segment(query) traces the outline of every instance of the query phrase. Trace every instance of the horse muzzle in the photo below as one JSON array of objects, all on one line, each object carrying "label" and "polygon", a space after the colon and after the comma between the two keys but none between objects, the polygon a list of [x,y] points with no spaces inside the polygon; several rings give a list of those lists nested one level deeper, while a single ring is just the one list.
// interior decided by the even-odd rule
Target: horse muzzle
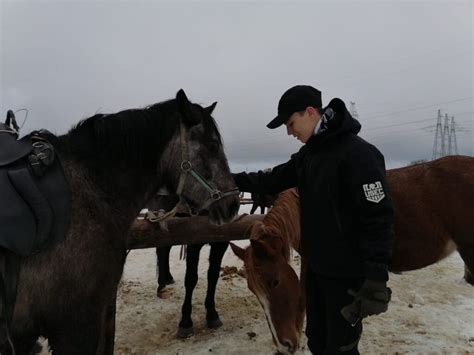
[{"label": "horse muzzle", "polygon": [[221,225],[227,223],[232,222],[239,210],[240,202],[238,195],[229,195],[218,200],[212,203],[209,208],[209,219],[210,223],[217,225]]}]

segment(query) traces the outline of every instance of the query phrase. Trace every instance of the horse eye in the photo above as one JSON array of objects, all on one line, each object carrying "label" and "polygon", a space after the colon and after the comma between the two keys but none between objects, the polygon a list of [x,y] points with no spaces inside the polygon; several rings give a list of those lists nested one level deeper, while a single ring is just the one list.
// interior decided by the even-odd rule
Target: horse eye
[{"label": "horse eye", "polygon": [[275,279],[271,281],[271,287],[274,288],[276,288],[279,284],[281,282],[277,279]]}]

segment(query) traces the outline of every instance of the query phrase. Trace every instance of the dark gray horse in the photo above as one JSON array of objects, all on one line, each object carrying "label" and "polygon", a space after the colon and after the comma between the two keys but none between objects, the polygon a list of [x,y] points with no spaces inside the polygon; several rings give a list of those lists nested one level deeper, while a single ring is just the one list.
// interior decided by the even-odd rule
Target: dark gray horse
[{"label": "dark gray horse", "polygon": [[[128,232],[139,211],[161,186],[179,192],[184,200],[195,210],[208,209],[210,222],[218,224],[230,221],[238,211],[238,195],[214,192],[211,187],[216,186],[222,191],[232,192],[235,185],[230,174],[219,133],[211,114],[215,104],[206,109],[189,101],[181,89],[174,99],[139,109],[127,110],[108,115],[97,115],[82,121],[63,136],[44,135],[53,145],[60,159],[71,194],[72,215],[69,229],[64,239],[21,261],[17,297],[10,331],[17,354],[28,354],[39,335],[45,336],[55,354],[96,354],[102,351],[101,339],[106,307],[115,296],[126,257],[126,240]],[[0,343],[0,354],[9,353],[8,346]]]},{"label": "dark gray horse", "polygon": [[[182,315],[178,327],[177,336],[184,338],[194,334],[192,316],[192,301],[193,293],[198,281],[198,268],[201,248],[205,245],[204,244],[191,244],[186,246],[185,297],[182,307]],[[217,328],[223,325],[215,306],[215,293],[223,257],[228,247],[228,242],[210,242],[209,266],[207,275],[208,283],[206,297],[204,301],[206,309],[206,320],[208,328]],[[157,296],[160,297],[166,286],[175,282],[170,271],[169,258],[171,246],[166,247],[156,248],[158,281]],[[170,210],[176,205],[179,200],[176,195],[164,195],[158,194],[148,202],[147,208],[154,211],[162,209],[166,211]],[[177,214],[176,217],[186,217],[186,214]],[[207,215],[205,211],[202,215]]]}]

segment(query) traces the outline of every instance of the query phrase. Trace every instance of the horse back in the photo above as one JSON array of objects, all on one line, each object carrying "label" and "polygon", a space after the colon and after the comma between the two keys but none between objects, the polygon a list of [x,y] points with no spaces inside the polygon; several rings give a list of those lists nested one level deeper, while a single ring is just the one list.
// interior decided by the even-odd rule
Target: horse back
[{"label": "horse back", "polygon": [[431,264],[447,256],[455,249],[456,238],[462,238],[467,237],[468,231],[474,230],[474,210],[471,205],[474,198],[474,158],[465,156],[449,156],[434,161],[387,171],[387,179],[395,209],[395,235],[392,271],[403,271],[417,269]]}]

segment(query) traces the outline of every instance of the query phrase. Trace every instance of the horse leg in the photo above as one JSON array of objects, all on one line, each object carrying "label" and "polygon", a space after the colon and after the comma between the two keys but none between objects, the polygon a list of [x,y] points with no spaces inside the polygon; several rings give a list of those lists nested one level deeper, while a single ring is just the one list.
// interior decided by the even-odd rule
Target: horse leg
[{"label": "horse leg", "polygon": [[40,354],[42,352],[43,348],[39,341],[35,341],[35,344],[34,344],[32,349],[30,353],[31,354]]},{"label": "horse leg", "polygon": [[163,265],[164,269],[165,269],[166,279],[166,283],[167,285],[172,284],[175,282],[173,277],[170,272],[170,265],[169,260],[171,248],[173,246],[167,246],[169,247],[165,247],[164,258],[165,256],[165,261]]},{"label": "horse leg", "polygon": [[[36,354],[40,352],[41,346],[37,341],[37,336],[22,336],[20,337],[12,335],[12,340],[14,347],[16,355],[29,355]],[[0,354],[5,355],[13,355],[12,350],[10,345],[8,341],[3,344],[0,344]]]},{"label": "horse leg", "polygon": [[158,282],[157,295],[158,297],[162,296],[162,293],[166,286],[175,282],[170,272],[169,263],[169,257],[171,246],[166,247],[156,248],[157,260],[157,266]]},{"label": "horse leg", "polygon": [[466,237],[466,242],[458,240],[456,240],[458,251],[465,264],[465,272],[464,277],[466,281],[470,284],[474,286],[474,241],[469,241]]},{"label": "horse leg", "polygon": [[101,336],[101,332],[102,320],[100,315],[104,313],[99,311],[88,315],[88,317],[81,317],[81,319],[75,319],[68,322],[60,329],[55,330],[52,336],[49,336],[49,343],[54,355],[73,355],[94,354],[98,353]]},{"label": "horse leg", "polygon": [[116,318],[116,292],[113,298],[110,303],[106,306],[104,310],[102,332],[101,341],[99,349],[99,353],[106,355],[114,355],[115,338]]},{"label": "horse leg", "polygon": [[251,215],[254,214],[254,213],[258,207],[258,205],[254,202],[251,209],[250,213]]},{"label": "horse leg", "polygon": [[186,267],[185,284],[185,299],[182,306],[182,317],[179,323],[177,336],[183,338],[193,335],[193,324],[191,316],[192,312],[192,298],[193,292],[198,280],[198,267],[200,250],[204,244],[187,245]]},{"label": "horse leg", "polygon": [[265,206],[263,205],[260,206],[261,214],[265,214]]},{"label": "horse leg", "polygon": [[469,268],[466,263],[465,266],[465,272],[464,277],[466,281],[467,282],[472,285],[474,286],[474,267]]},{"label": "horse leg", "polygon": [[205,301],[205,305],[207,312],[206,321],[207,319],[207,326],[210,328],[217,328],[223,325],[215,308],[215,293],[218,280],[223,257],[228,247],[229,243],[227,242],[214,242],[209,244],[211,246],[209,259],[208,280],[208,286],[207,293]]}]

